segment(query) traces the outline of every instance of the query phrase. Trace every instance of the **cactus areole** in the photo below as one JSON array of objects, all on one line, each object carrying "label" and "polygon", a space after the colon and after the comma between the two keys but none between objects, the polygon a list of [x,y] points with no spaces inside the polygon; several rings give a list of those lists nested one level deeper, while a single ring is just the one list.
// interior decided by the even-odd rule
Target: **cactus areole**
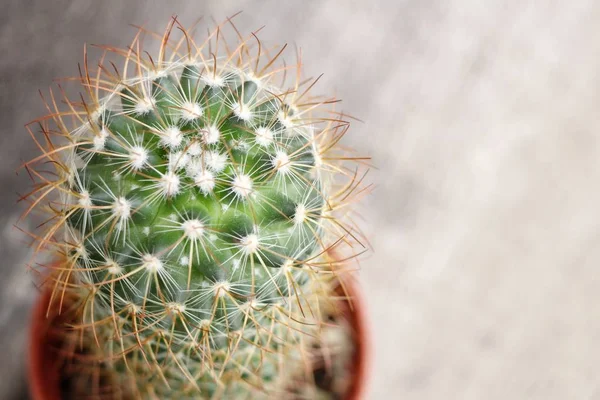
[{"label": "cactus areole", "polygon": [[[44,97],[50,113],[27,127],[42,153],[25,166],[36,186],[24,199],[30,204],[26,212],[43,211],[49,214],[32,235],[37,256],[48,251],[55,262],[45,266],[46,286],[53,304],[73,314],[61,346],[73,392],[84,390],[92,398],[190,399],[205,398],[335,398],[349,381],[347,362],[353,350],[352,335],[340,311],[339,286],[348,263],[340,263],[328,255],[333,251],[348,259],[365,250],[350,207],[369,188],[363,184],[362,160],[338,144],[349,127],[349,117],[336,109],[337,99],[312,95],[317,80],[302,77],[300,52],[294,65],[282,62],[285,47],[266,47],[253,33],[244,38],[229,19],[198,41],[173,18],[162,36],[141,29],[127,48],[100,47],[101,59],[93,68],[86,53],[79,78],[81,97],[71,101],[62,86]],[[314,371],[323,366],[338,379],[325,391]],[[142,42],[157,36],[160,46],[155,54],[143,50]]]}]

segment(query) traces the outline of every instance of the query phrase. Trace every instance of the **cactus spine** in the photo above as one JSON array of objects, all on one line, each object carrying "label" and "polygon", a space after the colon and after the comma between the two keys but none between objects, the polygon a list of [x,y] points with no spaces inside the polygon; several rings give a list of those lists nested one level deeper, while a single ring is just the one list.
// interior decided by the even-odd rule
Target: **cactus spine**
[{"label": "cactus spine", "polygon": [[[36,249],[59,254],[63,262],[49,266],[54,301],[75,303],[74,342],[85,342],[89,368],[80,377],[95,387],[94,396],[101,398],[257,398],[277,395],[314,396],[311,368],[328,322],[327,316],[335,313],[338,301],[334,291],[341,270],[327,254],[333,249],[353,255],[360,246],[360,234],[351,219],[349,206],[365,189],[355,167],[360,165],[337,144],[350,126],[345,115],[334,110],[336,100],[310,94],[316,80],[303,80],[300,62],[288,67],[279,60],[284,48],[267,48],[252,34],[245,38],[236,33],[233,44],[223,33],[225,26],[234,27],[230,19],[218,26],[200,43],[173,18],[161,38],[156,56],[144,55],[141,30],[127,49],[103,48],[102,61],[94,71],[86,61],[78,79],[85,91],[82,102],[64,98],[65,109],[61,109],[53,93],[49,101],[50,115],[36,121],[40,131],[29,130],[44,153],[26,165],[37,186],[27,198],[34,209],[43,209],[52,215],[35,234]],[[112,56],[123,59],[120,71],[108,59]],[[174,28],[184,33],[174,40]]]}]

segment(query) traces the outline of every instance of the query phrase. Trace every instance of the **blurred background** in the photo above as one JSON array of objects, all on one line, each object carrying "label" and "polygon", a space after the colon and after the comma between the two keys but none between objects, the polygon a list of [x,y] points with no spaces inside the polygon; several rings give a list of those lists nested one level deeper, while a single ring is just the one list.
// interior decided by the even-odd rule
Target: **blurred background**
[{"label": "blurred background", "polygon": [[267,25],[259,37],[270,43],[290,43],[302,48],[307,75],[325,73],[318,90],[343,98],[343,110],[365,121],[352,126],[346,141],[373,157],[376,191],[364,202],[364,225],[376,251],[363,260],[361,273],[372,334],[373,359],[367,399],[600,399],[600,380],[597,376],[600,359],[600,139],[600,3],[593,0],[564,1],[502,0],[416,0],[190,1],[54,0],[1,0],[0,21],[0,400],[28,399],[24,372],[29,311],[37,294],[25,266],[30,254],[14,225],[22,209],[16,205],[17,193],[23,193],[29,184],[25,173],[14,174],[19,164],[36,153],[23,124],[45,113],[37,89],[47,90],[55,77],[76,75],[84,43],[127,45],[135,33],[131,23],[162,31],[174,13],[187,26],[203,15],[220,20],[243,9],[235,23],[243,33]]}]

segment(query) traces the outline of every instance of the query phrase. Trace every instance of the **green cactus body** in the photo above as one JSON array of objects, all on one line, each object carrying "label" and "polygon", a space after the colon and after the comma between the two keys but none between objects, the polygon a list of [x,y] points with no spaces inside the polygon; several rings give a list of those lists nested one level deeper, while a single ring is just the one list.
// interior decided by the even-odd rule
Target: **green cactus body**
[{"label": "green cactus body", "polygon": [[[57,244],[66,261],[53,275],[56,297],[65,292],[79,292],[81,319],[77,334],[98,345],[93,352],[102,368],[111,371],[108,385],[99,385],[97,392],[109,397],[156,398],[253,398],[289,392],[293,380],[311,381],[305,371],[313,360],[310,349],[316,346],[327,315],[335,308],[332,263],[324,256],[334,245],[355,243],[354,227],[333,215],[348,204],[350,195],[360,191],[354,174],[336,162],[337,143],[349,125],[341,115],[314,116],[332,101],[308,96],[299,79],[291,89],[282,89],[273,82],[280,70],[273,66],[280,53],[267,57],[259,50],[252,56],[246,41],[220,56],[194,44],[185,48],[183,39],[176,42],[164,40],[157,60],[142,60],[136,40],[129,50],[117,52],[128,60],[122,74],[108,72],[101,66],[97,75],[81,74],[90,99],[77,110],[69,103],[77,121],[75,129],[66,128],[64,113],[51,115],[64,144],[59,151],[48,150],[46,156],[59,166],[50,187],[59,191],[61,199],[49,206],[60,220],[43,235],[42,244]],[[166,58],[167,43],[175,50]],[[164,36],[168,40],[175,19]],[[347,178],[341,185],[335,181],[338,177]]]}]

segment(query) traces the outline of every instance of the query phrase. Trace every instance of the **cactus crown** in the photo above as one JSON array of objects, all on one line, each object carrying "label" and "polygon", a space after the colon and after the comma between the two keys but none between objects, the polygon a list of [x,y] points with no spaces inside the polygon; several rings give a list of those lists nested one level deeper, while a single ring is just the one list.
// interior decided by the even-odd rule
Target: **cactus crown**
[{"label": "cactus crown", "polygon": [[[81,102],[70,101],[61,87],[66,109],[59,109],[53,92],[48,102],[49,115],[36,121],[39,131],[27,126],[43,154],[25,165],[37,187],[25,198],[32,203],[28,211],[43,209],[51,214],[40,232],[31,233],[38,251],[49,250],[62,256],[63,263],[49,265],[54,298],[62,302],[65,297],[77,293],[79,321],[73,330],[95,344],[96,360],[136,382],[130,390],[138,397],[159,397],[175,392],[184,398],[257,395],[268,390],[285,392],[291,373],[281,364],[293,360],[311,364],[309,350],[326,326],[326,314],[335,307],[333,283],[340,271],[327,253],[344,245],[352,256],[360,249],[360,235],[347,208],[365,189],[358,171],[359,161],[337,145],[349,126],[348,118],[335,110],[336,99],[313,96],[310,92],[317,80],[302,78],[300,54],[296,65],[287,66],[279,60],[286,46],[268,49],[252,34],[243,39],[228,18],[198,44],[174,17],[165,31],[156,57],[145,56],[141,38],[149,33],[141,29],[128,49],[103,48],[102,60],[93,72],[86,60],[78,80],[86,90]],[[121,72],[108,59],[112,54],[125,60]],[[222,33],[225,26],[233,27],[235,45]],[[183,33],[173,40],[175,26]]]}]

